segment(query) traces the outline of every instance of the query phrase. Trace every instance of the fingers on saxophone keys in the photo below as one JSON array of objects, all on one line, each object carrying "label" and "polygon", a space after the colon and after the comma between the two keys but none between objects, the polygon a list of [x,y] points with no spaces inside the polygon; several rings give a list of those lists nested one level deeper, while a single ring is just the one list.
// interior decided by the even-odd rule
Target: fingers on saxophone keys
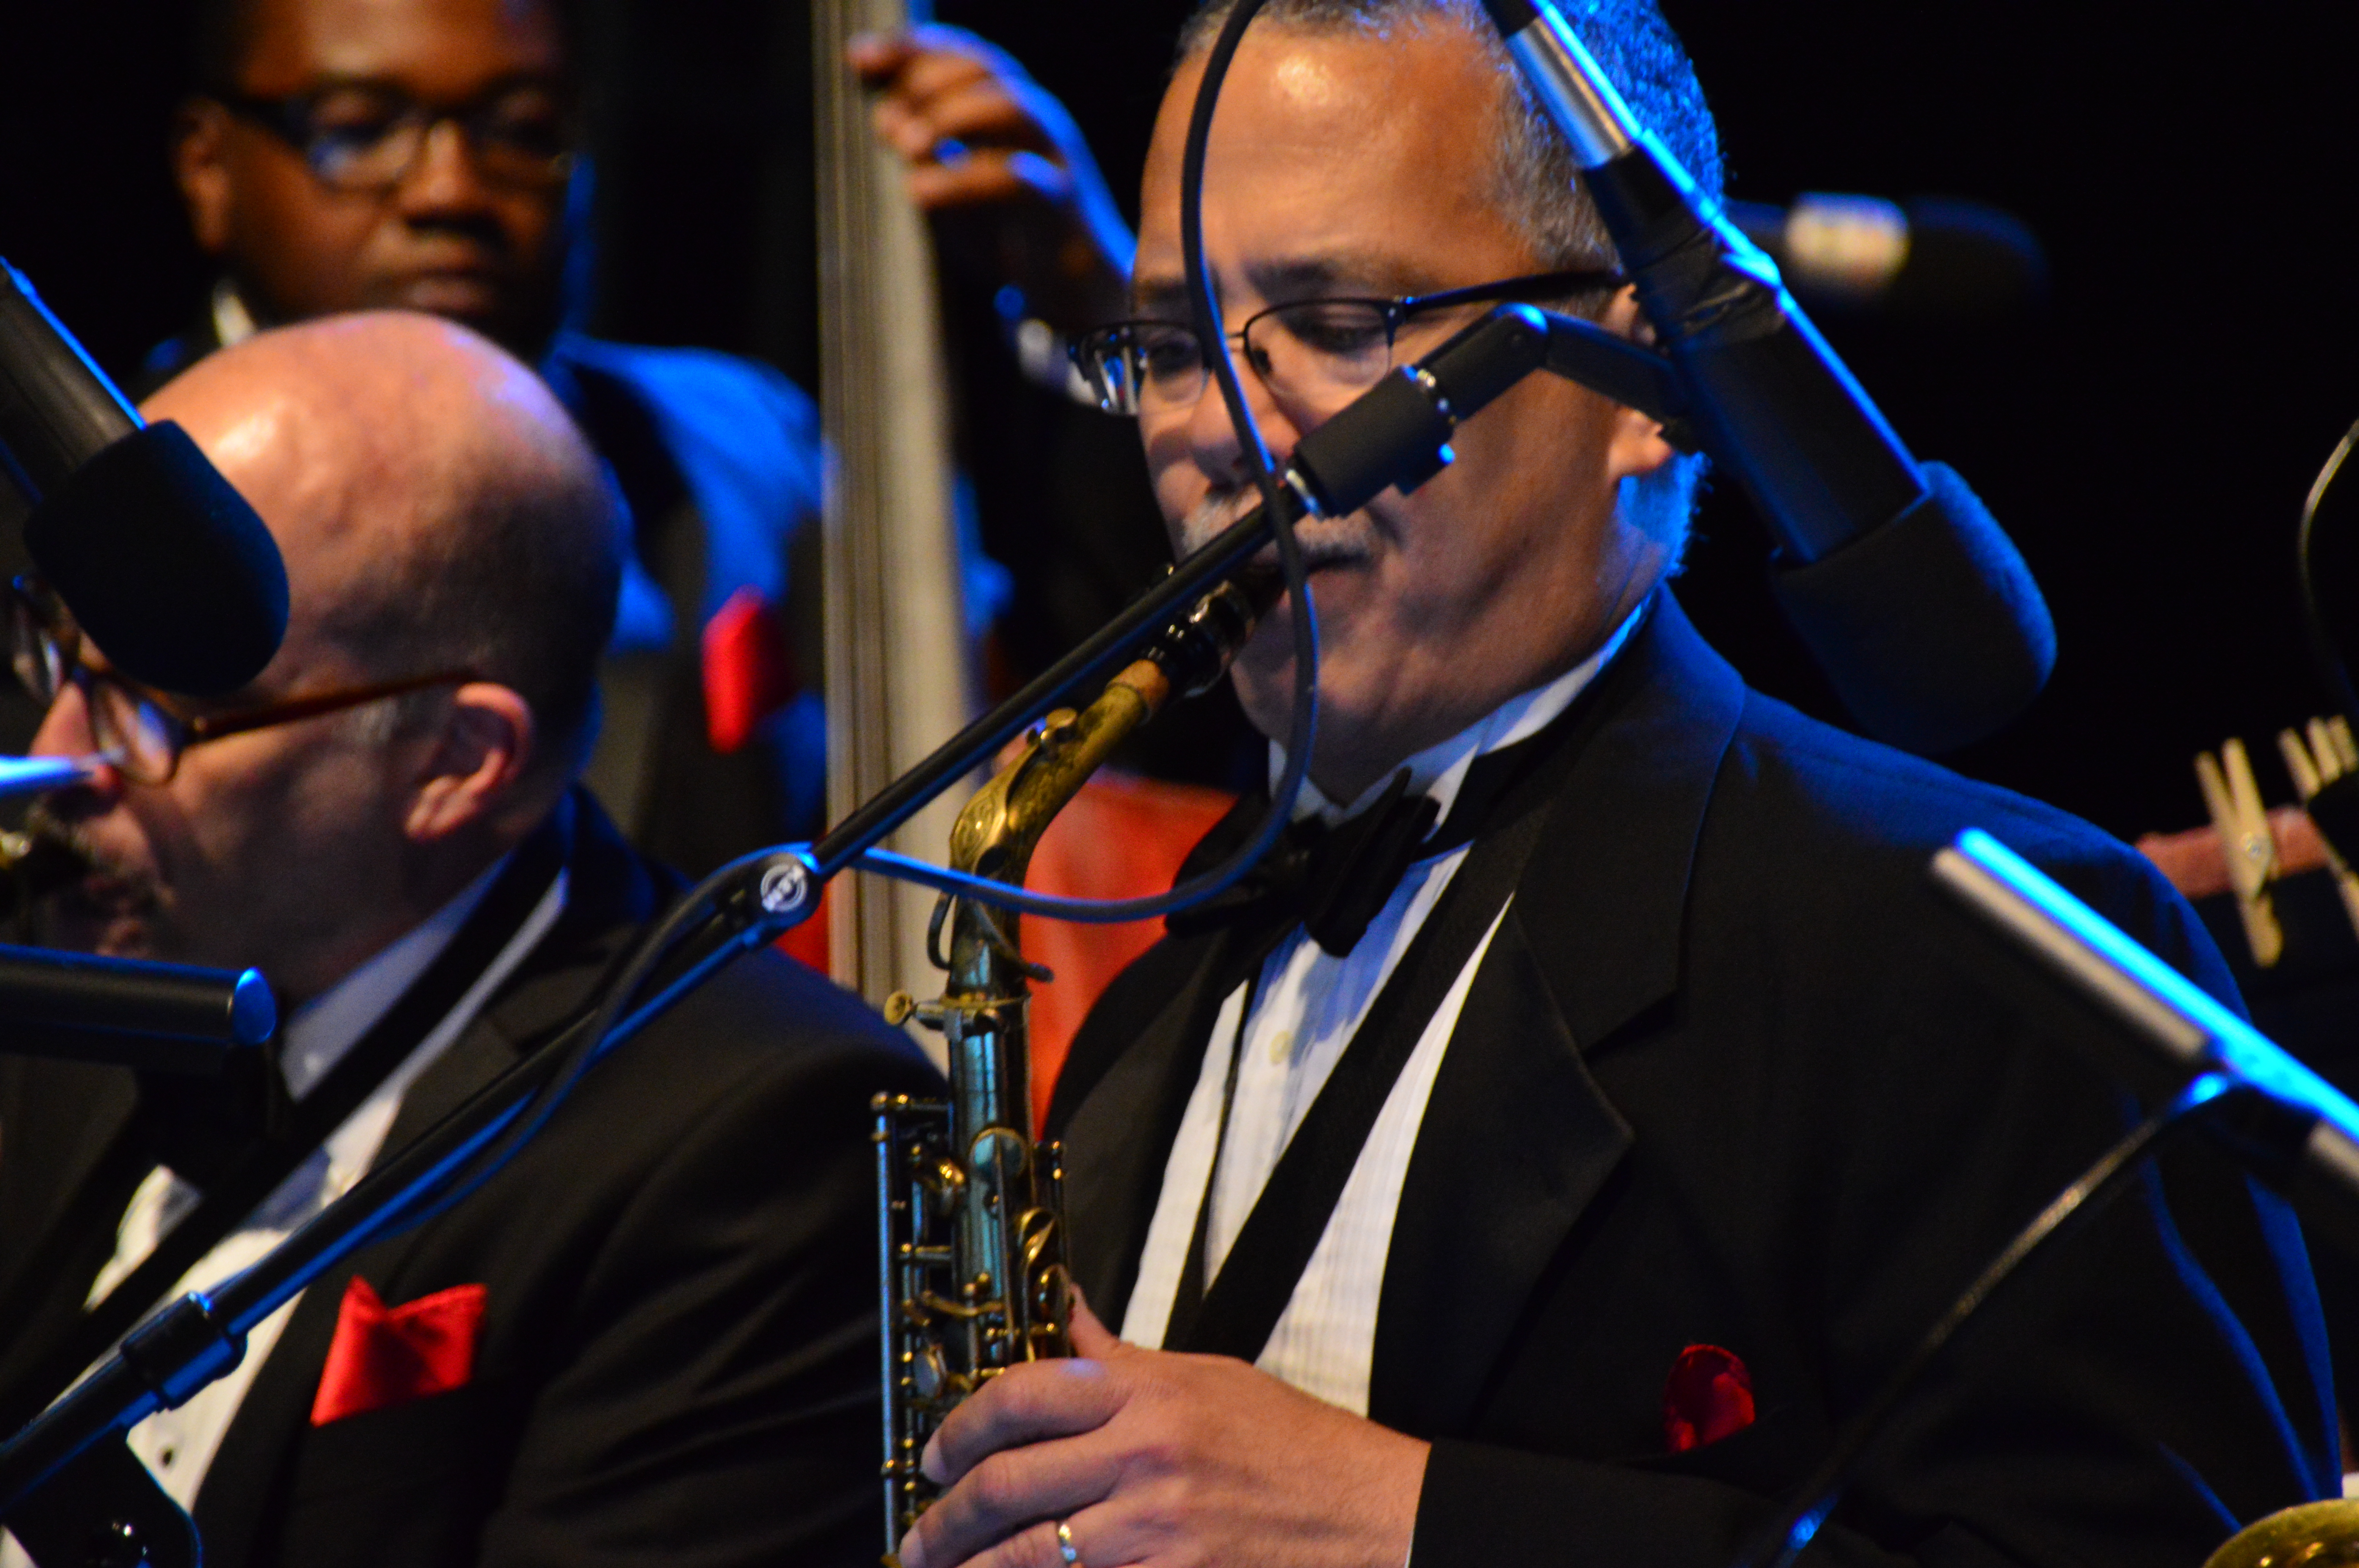
[{"label": "fingers on saxophone keys", "polygon": [[1077,1358],[1037,1362],[1009,1369],[952,1411],[929,1444],[924,1458],[925,1474],[938,1485],[954,1484],[986,1457],[1008,1449],[1091,1432],[1104,1424],[1122,1407],[1126,1396],[1125,1386],[1103,1363]]},{"label": "fingers on saxophone keys", "polygon": [[[1100,1446],[1083,1440],[1049,1443],[995,1454],[979,1463],[921,1516],[902,1552],[905,1568],[940,1568],[969,1563],[1063,1564],[1055,1530],[1057,1524],[1107,1496],[1115,1481],[1114,1467]],[[1047,1555],[1039,1556],[1038,1537],[1045,1534]]]}]

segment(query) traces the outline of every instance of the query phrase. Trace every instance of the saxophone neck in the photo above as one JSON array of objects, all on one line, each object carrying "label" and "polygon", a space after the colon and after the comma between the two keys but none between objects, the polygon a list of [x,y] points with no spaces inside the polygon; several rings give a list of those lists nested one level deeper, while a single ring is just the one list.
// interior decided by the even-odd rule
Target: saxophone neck
[{"label": "saxophone neck", "polygon": [[[1125,738],[1154,717],[1174,696],[1194,696],[1218,681],[1284,588],[1275,572],[1248,571],[1217,586],[1110,681],[1087,708],[1052,711],[1025,740],[1018,753],[966,805],[951,834],[951,866],[977,876],[1021,885],[1042,834]],[[951,987],[971,994],[1020,994],[1026,967],[1016,950],[1016,915],[969,900],[958,900],[952,913]]]}]

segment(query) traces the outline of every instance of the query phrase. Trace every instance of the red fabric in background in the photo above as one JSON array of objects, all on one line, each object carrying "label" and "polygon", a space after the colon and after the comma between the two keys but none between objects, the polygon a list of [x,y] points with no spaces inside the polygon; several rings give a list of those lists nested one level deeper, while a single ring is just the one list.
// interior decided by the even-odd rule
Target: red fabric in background
[{"label": "red fabric in background", "polygon": [[830,906],[832,884],[821,889],[820,905],[810,917],[781,936],[775,945],[779,951],[823,975],[831,973]]},{"label": "red fabric in background", "polygon": [[487,1296],[483,1284],[458,1285],[389,1310],[368,1281],[356,1275],[348,1284],[310,1415],[314,1426],[465,1387],[472,1378],[477,1336]]},{"label": "red fabric in background", "polygon": [[[1233,796],[1210,789],[1101,772],[1053,821],[1034,855],[1026,885],[1039,892],[1098,898],[1133,897],[1168,891],[1186,856],[1234,804]],[[1039,1126],[1071,1042],[1089,1009],[1120,971],[1164,934],[1161,919],[1114,925],[1087,925],[1027,916],[1020,929],[1026,957],[1052,969],[1054,982],[1035,986],[1028,1015],[1035,1126]]]},{"label": "red fabric in background", "polygon": [[757,589],[748,586],[738,588],[703,629],[700,646],[709,743],[717,754],[733,754],[750,740],[760,722],[787,703],[797,689],[791,654],[771,605]]},{"label": "red fabric in background", "polygon": [[1687,1346],[1675,1360],[1662,1396],[1666,1450],[1676,1454],[1722,1440],[1752,1424],[1756,1414],[1750,1371],[1735,1354],[1715,1346],[1699,1344]]}]

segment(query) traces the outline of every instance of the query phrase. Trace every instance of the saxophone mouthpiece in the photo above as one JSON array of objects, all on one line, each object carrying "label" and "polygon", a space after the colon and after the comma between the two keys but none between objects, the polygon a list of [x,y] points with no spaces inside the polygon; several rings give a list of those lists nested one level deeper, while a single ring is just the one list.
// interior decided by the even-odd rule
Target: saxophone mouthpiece
[{"label": "saxophone mouthpiece", "polygon": [[1182,697],[1195,697],[1211,689],[1223,677],[1261,619],[1285,592],[1284,575],[1273,567],[1249,565],[1208,592],[1151,645],[1145,655],[1161,668]]}]

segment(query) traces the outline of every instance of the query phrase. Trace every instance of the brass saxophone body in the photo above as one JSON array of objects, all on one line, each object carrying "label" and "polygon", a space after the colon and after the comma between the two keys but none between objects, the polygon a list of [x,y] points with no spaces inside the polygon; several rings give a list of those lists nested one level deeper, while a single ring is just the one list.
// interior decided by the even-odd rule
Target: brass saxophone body
[{"label": "brass saxophone body", "polygon": [[[950,1093],[942,1101],[880,1095],[876,1113],[883,1328],[884,1493],[888,1552],[933,1498],[919,1465],[930,1435],[960,1400],[1007,1367],[1070,1353],[1070,1288],[1059,1147],[1032,1138],[1027,1011],[1031,979],[1048,978],[1021,956],[1017,914],[946,894],[934,916],[935,960],[949,971],[945,994],[930,1003],[896,995],[886,1012],[896,1024],[913,1015],[945,1037]],[[1259,573],[1219,586],[1140,658],[1116,674],[1086,709],[1053,711],[1027,738],[1020,752],[962,811],[951,836],[950,861],[959,871],[1020,886],[1043,831],[1120,743],[1178,693],[1192,696],[1216,683],[1283,585]],[[946,916],[950,941],[947,957],[938,951]]]}]

